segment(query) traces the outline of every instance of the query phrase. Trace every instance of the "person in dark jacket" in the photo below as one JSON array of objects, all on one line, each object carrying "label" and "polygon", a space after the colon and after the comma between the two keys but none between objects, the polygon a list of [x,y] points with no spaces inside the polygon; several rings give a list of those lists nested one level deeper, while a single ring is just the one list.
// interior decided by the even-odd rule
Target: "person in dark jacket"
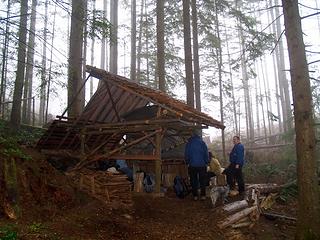
[{"label": "person in dark jacket", "polygon": [[209,163],[208,149],[206,144],[200,137],[197,133],[193,133],[193,135],[188,141],[185,148],[185,160],[188,167],[192,189],[192,193],[194,198],[194,200],[198,200],[198,191],[199,185],[201,190],[200,196],[201,200],[206,200],[206,176],[208,161]]},{"label": "person in dark jacket", "polygon": [[242,168],[244,164],[244,146],[241,144],[239,136],[234,136],[233,138],[233,142],[234,146],[231,152],[230,151],[229,160],[230,164],[229,165],[225,171],[225,173],[227,177],[227,183],[229,186],[232,191],[235,187],[235,182],[237,182],[238,186],[239,195],[243,195],[245,191],[245,186],[242,172]]}]

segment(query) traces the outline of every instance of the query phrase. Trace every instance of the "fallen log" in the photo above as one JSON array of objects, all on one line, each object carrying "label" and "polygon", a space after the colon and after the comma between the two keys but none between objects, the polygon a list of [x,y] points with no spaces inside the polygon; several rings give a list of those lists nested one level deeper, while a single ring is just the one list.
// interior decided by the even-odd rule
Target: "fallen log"
[{"label": "fallen log", "polygon": [[225,221],[220,224],[218,224],[218,227],[221,229],[229,226],[235,223],[241,219],[249,215],[253,212],[259,209],[258,208],[257,206],[256,206],[252,206],[254,207],[247,208],[228,217],[227,217]]},{"label": "fallen log", "polygon": [[240,209],[248,207],[248,202],[245,200],[240,200],[242,201],[238,201],[225,205],[222,209],[227,212],[233,212]]},{"label": "fallen log", "polygon": [[253,189],[253,188],[257,190],[262,194],[272,193],[279,192],[282,187],[283,186],[280,186],[276,184],[271,183],[269,184],[251,184],[247,186],[247,189]]},{"label": "fallen log", "polygon": [[249,217],[252,222],[256,222],[258,221],[260,217],[260,212],[258,207],[257,209],[256,209],[249,214]]},{"label": "fallen log", "polygon": [[293,221],[297,221],[297,218],[284,215],[273,213],[262,212],[261,214],[266,217],[266,218],[270,220],[281,219],[289,220]]}]

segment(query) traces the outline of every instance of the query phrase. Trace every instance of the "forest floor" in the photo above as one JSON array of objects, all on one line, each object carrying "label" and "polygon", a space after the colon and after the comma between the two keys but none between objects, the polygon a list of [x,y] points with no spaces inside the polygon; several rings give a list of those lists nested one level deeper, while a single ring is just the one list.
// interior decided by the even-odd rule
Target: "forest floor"
[{"label": "forest floor", "polygon": [[[17,162],[18,168],[21,174],[19,184],[21,189],[20,194],[20,217],[15,220],[6,218],[4,214],[0,215],[0,240],[20,239],[31,240],[39,239],[60,240],[119,239],[137,240],[144,239],[158,240],[165,239],[205,239],[259,239],[263,240],[272,239],[294,239],[295,227],[295,222],[280,219],[270,220],[266,219],[262,216],[251,229],[245,227],[241,231],[241,236],[234,237],[230,230],[222,230],[217,227],[218,223],[224,218],[220,207],[213,208],[209,199],[202,201],[195,201],[189,196],[184,199],[178,199],[171,189],[162,197],[156,197],[152,194],[133,194],[133,209],[129,211],[118,209],[111,209],[100,201],[93,199],[89,196],[64,187],[69,183],[67,177],[56,170],[47,163],[40,154],[32,151],[33,161]],[[272,207],[274,212],[295,217],[296,213],[296,202],[292,201],[283,205],[277,202]]]}]

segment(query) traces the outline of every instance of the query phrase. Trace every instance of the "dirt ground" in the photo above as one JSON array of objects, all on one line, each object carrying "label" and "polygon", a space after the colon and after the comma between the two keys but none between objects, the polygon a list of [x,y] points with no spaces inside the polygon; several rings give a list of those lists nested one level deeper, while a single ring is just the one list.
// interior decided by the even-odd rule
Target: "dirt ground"
[{"label": "dirt ground", "polygon": [[[118,240],[122,239],[135,240],[148,239],[152,240],[197,239],[231,239],[256,239],[260,240],[277,239],[294,239],[295,223],[287,220],[268,220],[262,216],[251,229],[243,228],[240,233],[236,235],[230,230],[221,230],[216,225],[225,218],[221,211],[221,207],[213,208],[209,199],[202,201],[195,201],[189,196],[184,199],[178,199],[170,188],[165,197],[157,197],[152,194],[133,194],[134,207],[129,211],[121,209],[112,209],[103,203],[75,190],[71,187],[65,188],[65,185],[69,184],[67,177],[58,172],[41,159],[41,155],[34,154],[34,159],[33,166],[24,162],[19,168],[22,173],[20,177],[20,194],[20,217],[16,220],[9,219],[0,214],[0,240],[7,240],[15,239],[30,240],[40,239],[57,240],[74,240],[105,239]],[[292,216],[296,215],[296,204],[292,202],[285,205],[277,203],[272,207],[275,212]],[[11,233],[16,233],[18,237],[8,237]]]},{"label": "dirt ground", "polygon": [[[15,221],[1,218],[0,227],[11,225],[18,231],[18,239],[64,239],[68,240],[75,239],[115,239],[126,239],[130,240],[149,239],[155,240],[159,239],[222,239],[259,239],[263,240],[272,239],[294,239],[294,235],[295,227],[293,222],[282,220],[268,220],[262,217],[252,229],[243,229],[241,238],[232,238],[229,230],[220,230],[216,225],[224,216],[220,213],[219,208],[213,209],[209,200],[196,202],[189,198],[181,200],[173,196],[156,197],[146,194],[134,196],[134,211],[130,212],[118,210],[111,210],[96,200],[91,200],[75,207],[57,210],[50,209],[49,206],[43,206],[36,209],[29,209],[26,214],[22,219]],[[284,209],[288,211],[289,206],[277,206],[277,211],[284,213]]]}]

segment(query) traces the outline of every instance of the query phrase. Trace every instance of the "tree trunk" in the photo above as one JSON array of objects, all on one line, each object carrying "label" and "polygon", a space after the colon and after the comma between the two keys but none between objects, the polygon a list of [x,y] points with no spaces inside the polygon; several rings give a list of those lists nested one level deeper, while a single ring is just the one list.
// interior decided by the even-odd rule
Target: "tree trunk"
[{"label": "tree trunk", "polygon": [[[5,34],[4,38],[4,42],[2,52],[2,67],[1,76],[0,95],[0,112],[2,116],[3,119],[4,117],[4,105],[1,103],[5,102],[6,87],[6,83],[7,65],[7,56],[8,52],[9,36],[9,21],[7,21],[6,24]],[[11,17],[10,16],[11,7],[11,3],[10,0],[8,0],[7,5],[7,18]]]},{"label": "tree trunk", "polygon": [[[92,33],[91,49],[91,66],[94,66],[94,56],[95,50],[94,52],[95,44],[95,37],[93,37],[93,31],[95,30],[92,30],[91,35]],[[93,16],[93,20],[95,20],[96,4],[96,0],[92,0],[92,8]],[[89,92],[90,94],[90,99],[93,95],[93,77],[91,77],[90,82],[90,88]]]},{"label": "tree trunk", "polygon": [[[150,42],[149,44],[149,34],[146,34],[146,54],[147,52],[146,61],[146,80],[149,84],[150,80],[150,67],[149,63],[150,61],[149,46]],[[146,7],[146,0],[145,3],[145,19],[147,23],[148,13]]]},{"label": "tree trunk", "polygon": [[144,0],[142,0],[141,3],[140,13],[139,30],[138,44],[137,55],[137,82],[140,82],[141,80],[141,59],[142,43],[143,21],[144,11],[143,13],[144,5]]},{"label": "tree trunk", "polygon": [[[266,99],[267,115],[268,121],[268,125],[269,135],[272,135],[273,131],[273,122],[270,114],[274,111],[272,109],[271,98],[269,82],[269,75],[268,75],[265,70],[263,73],[263,76],[266,76],[263,78],[265,93]],[[268,69],[267,62],[264,56],[264,60],[262,63],[262,59],[261,62],[261,69],[265,69],[266,70]],[[264,61],[264,64],[263,63]]]},{"label": "tree trunk", "polygon": [[111,32],[110,51],[110,72],[116,74],[117,74],[118,70],[118,63],[117,65],[118,57],[118,0],[111,0],[110,15],[110,19],[112,27],[111,28]]},{"label": "tree trunk", "polygon": [[195,108],[200,111],[201,111],[201,94],[200,85],[201,87],[200,80],[200,74],[199,59],[199,55],[198,50],[199,52],[198,35],[198,24],[197,9],[196,0],[191,0],[192,14],[192,18],[193,46],[194,67],[194,76],[195,96]]},{"label": "tree trunk", "polygon": [[130,79],[135,82],[137,81],[136,76],[136,62],[137,58],[136,49],[136,27],[136,0],[131,0],[131,60],[130,75]]},{"label": "tree trunk", "polygon": [[[83,45],[82,56],[82,77],[81,84],[85,83],[87,79],[86,78],[86,73],[87,57],[87,52],[88,34],[87,30],[88,14],[88,0],[82,0],[84,1],[84,5],[83,28],[83,42],[82,47]],[[85,89],[86,89],[85,85],[81,88],[80,96],[82,96],[80,104],[82,106],[82,110],[84,108],[85,104]]]},{"label": "tree trunk", "polygon": [[43,42],[42,61],[41,77],[40,94],[40,98],[39,117],[39,122],[41,126],[42,124],[43,126],[45,117],[44,117],[46,101],[46,90],[47,80],[46,73],[47,69],[46,65],[47,61],[47,36],[48,28],[47,30],[48,20],[48,0],[46,0],[45,3],[45,10],[44,21],[43,38]]},{"label": "tree trunk", "polygon": [[[102,37],[101,40],[101,49],[100,64],[100,68],[103,69],[107,70],[108,69],[106,65],[107,65],[107,59],[106,61],[107,55],[107,42],[105,37]],[[103,17],[106,18],[107,16],[107,10],[108,2],[107,0],[103,0]]]},{"label": "tree trunk", "polygon": [[265,114],[264,104],[261,86],[261,81],[259,77],[258,81],[259,95],[259,101],[261,106],[262,114],[263,125],[264,131],[264,135],[266,143],[267,144],[268,144],[267,133],[266,121]]},{"label": "tree trunk", "polygon": [[241,60],[242,78],[244,93],[244,98],[246,114],[247,132],[247,136],[248,140],[253,140],[254,138],[254,126],[252,114],[252,110],[250,98],[249,82],[247,70],[247,66],[245,58],[246,58],[245,51],[244,39],[243,38],[242,30],[240,28],[240,35],[242,51]]},{"label": "tree trunk", "polygon": [[[246,62],[245,43],[243,32],[242,27],[241,29],[239,18],[238,21],[238,28],[240,41],[241,55],[241,62],[242,78],[244,93],[245,111],[246,115],[246,119],[247,139],[249,141],[254,139],[254,125],[252,112],[252,108],[250,98],[249,82],[248,71]],[[239,11],[242,5],[242,0],[237,0],[236,3],[236,7]]]},{"label": "tree trunk", "polygon": [[23,101],[22,116],[22,122],[26,124],[31,124],[31,104],[32,98],[31,100],[32,95],[33,75],[34,56],[35,40],[35,34],[36,16],[37,0],[32,0],[31,20],[30,25],[29,38],[27,50],[27,61],[25,78],[23,98],[26,99]]},{"label": "tree trunk", "polygon": [[53,49],[55,34],[56,15],[57,11],[56,7],[58,7],[55,5],[54,15],[53,17],[52,34],[51,44],[50,57],[49,68],[49,72],[47,88],[46,105],[45,122],[46,124],[48,121],[48,111],[50,95],[50,90],[52,75],[52,69]]},{"label": "tree trunk", "polygon": [[[223,98],[223,92],[222,73],[222,51],[220,35],[219,22],[218,14],[217,10],[216,1],[214,0],[215,8],[215,29],[218,42],[216,49],[216,53],[218,66],[219,86],[219,92],[220,112],[220,120],[222,124],[223,126],[224,124],[224,112],[223,107],[224,109]],[[222,146],[222,151],[224,163],[226,160],[225,142],[225,138],[224,129],[221,130]]]},{"label": "tree trunk", "polygon": [[298,199],[299,203],[298,208],[298,217],[296,239],[316,239],[320,238],[320,210],[319,189],[317,175],[317,165],[315,153],[316,151],[316,144],[313,114],[312,99],[310,84],[310,80],[304,44],[298,5],[298,0],[282,0],[285,28],[289,55],[291,80],[292,86],[296,139],[296,149],[298,164],[297,163],[298,181]]},{"label": "tree trunk", "polygon": [[[258,88],[257,83],[261,81],[260,80],[259,73],[255,79],[254,85],[255,95],[256,105],[255,103],[256,111],[256,122],[257,130],[257,134],[260,138],[260,129],[261,131],[260,126],[260,119],[259,102],[260,96],[258,92]],[[255,63],[255,70],[258,71],[258,67]]]},{"label": "tree trunk", "polygon": [[84,20],[85,0],[72,0],[71,30],[70,33],[70,50],[69,55],[68,78],[68,104],[69,108],[68,117],[75,117],[79,116],[83,108],[84,98],[83,91],[81,94],[77,94],[80,90],[82,83],[82,64],[83,38]]},{"label": "tree trunk", "polygon": [[166,92],[165,75],[165,61],[164,32],[164,0],[157,0],[157,74],[158,78],[159,88],[161,91]]},{"label": "tree trunk", "polygon": [[191,40],[190,25],[190,0],[183,0],[183,16],[184,36],[184,46],[185,64],[186,78],[187,98],[187,104],[192,107],[194,107],[194,86],[193,82],[192,63]]},{"label": "tree trunk", "polygon": [[237,115],[236,102],[234,92],[233,78],[231,66],[231,58],[229,48],[229,43],[227,33],[226,27],[225,29],[225,34],[226,38],[225,40],[227,47],[228,62],[229,70],[230,81],[231,87],[232,101],[232,105],[234,121],[234,135],[239,135],[239,130],[238,126]]},{"label": "tree trunk", "polygon": [[5,179],[5,173],[4,175],[5,169],[5,160],[3,159],[1,159],[0,164],[0,214],[2,214],[4,213],[6,197],[7,193]]},{"label": "tree trunk", "polygon": [[27,24],[28,16],[27,18],[28,6],[28,0],[21,0],[20,5],[20,14],[19,33],[18,56],[18,60],[16,76],[14,87],[13,100],[10,122],[14,128],[19,128],[20,124],[21,116],[21,100],[22,96],[24,79],[25,71],[26,46],[27,32]]},{"label": "tree trunk", "polygon": [[[279,65],[278,75],[279,73],[279,78],[280,84],[279,82],[281,100],[282,104],[283,120],[283,127],[285,132],[292,128],[291,125],[292,120],[291,119],[291,114],[290,99],[289,92],[288,81],[286,77],[285,69],[284,50],[282,39],[279,39],[278,46],[279,51],[278,52],[279,62],[278,67]],[[282,33],[280,18],[278,18],[276,22],[277,36],[280,37],[281,31]],[[276,16],[276,17],[280,17],[279,8],[277,7],[275,8]],[[278,0],[275,0],[275,5],[279,6],[278,5]]]},{"label": "tree trunk", "polygon": [[[279,63],[278,57],[279,55],[279,51],[277,46],[275,49],[275,53],[272,54],[273,60],[274,77],[275,81],[275,88],[276,86],[275,92],[275,96],[277,104],[277,112],[279,124],[279,132],[283,132],[283,125],[282,121],[283,117],[281,115],[280,102],[281,104],[281,94],[279,88],[279,81],[280,83],[279,76],[280,76],[279,72],[279,68],[277,67]],[[274,14],[274,10],[272,7],[271,10],[269,12],[271,16],[271,20],[267,22],[273,22],[275,19]],[[272,23],[272,31],[275,36],[277,36],[277,33],[275,23]],[[268,3],[267,8],[272,6],[272,0],[269,0],[269,5]],[[268,16],[268,21],[269,19],[269,14]]]}]

